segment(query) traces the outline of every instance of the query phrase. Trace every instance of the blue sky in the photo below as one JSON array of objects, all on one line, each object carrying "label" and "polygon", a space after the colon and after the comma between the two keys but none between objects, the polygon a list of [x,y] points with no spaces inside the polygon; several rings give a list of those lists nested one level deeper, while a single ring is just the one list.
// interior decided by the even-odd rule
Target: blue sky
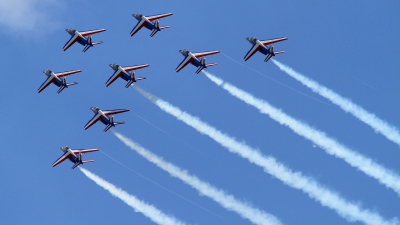
[{"label": "blue sky", "polygon": [[[275,45],[275,49],[287,51],[275,59],[345,96],[396,127],[400,127],[400,108],[396,101],[400,96],[400,62],[398,37],[400,25],[400,3],[393,1],[386,3],[355,1],[322,2],[318,1],[251,1],[226,2],[217,1],[187,2],[137,1],[101,2],[49,0],[44,1],[18,0],[11,3],[0,1],[0,28],[2,81],[0,87],[3,116],[1,129],[2,143],[0,223],[5,224],[69,224],[76,221],[93,224],[152,224],[154,223],[102,189],[77,170],[71,170],[72,163],[66,162],[54,168],[50,166],[61,154],[60,147],[66,145],[72,148],[98,148],[135,171],[208,210],[203,209],[167,191],[120,165],[101,153],[88,154],[83,158],[97,161],[84,167],[140,199],[189,224],[250,224],[250,222],[227,210],[152,164],[127,147],[110,132],[103,133],[104,126],[98,123],[86,131],[82,128],[93,115],[89,108],[95,106],[105,109],[129,108],[131,112],[115,116],[116,121],[125,121],[126,125],[118,126],[115,130],[158,155],[239,199],[276,216],[284,224],[344,224],[349,223],[332,210],[322,206],[302,192],[289,187],[266,173],[260,168],[229,152],[213,140],[165,113],[133,89],[124,89],[125,82],[118,80],[106,89],[105,83],[113,72],[108,65],[112,63],[128,66],[146,63],[151,67],[137,71],[137,76],[147,77],[138,86],[257,149],[265,155],[272,156],[295,171],[299,171],[338,193],[344,198],[380,214],[385,219],[400,218],[400,203],[398,194],[340,160],[329,155],[309,141],[232,96],[201,74],[195,75],[196,68],[190,65],[177,74],[174,70],[184,57],[177,51],[185,48],[193,52],[217,50],[264,75],[259,74],[231,60],[222,54],[207,57],[207,63],[217,62],[218,66],[210,68],[209,72],[271,104],[288,114],[324,132],[336,140],[399,174],[400,148],[352,116],[308,89],[283,72],[271,62],[264,63],[264,55],[256,54],[246,63],[242,59],[251,46],[245,38],[250,36],[265,39],[287,36],[289,40]],[[171,25],[170,29],[164,30],[150,39],[150,31],[143,29],[132,38],[128,34],[137,22],[131,15],[135,13],[150,15],[172,12],[173,16],[160,20],[160,25]],[[69,38],[65,28],[75,28],[81,31],[104,28],[106,32],[93,36],[94,41],[104,41],[84,54],[81,47],[76,44],[63,53],[62,48]],[[67,81],[80,83],[58,95],[56,86],[52,85],[38,95],[37,90],[46,78],[42,72],[45,68],[58,72],[80,69],[84,72],[68,77]],[[276,80],[313,98],[307,97],[270,79]],[[144,119],[166,132],[161,131],[140,118]]]}]

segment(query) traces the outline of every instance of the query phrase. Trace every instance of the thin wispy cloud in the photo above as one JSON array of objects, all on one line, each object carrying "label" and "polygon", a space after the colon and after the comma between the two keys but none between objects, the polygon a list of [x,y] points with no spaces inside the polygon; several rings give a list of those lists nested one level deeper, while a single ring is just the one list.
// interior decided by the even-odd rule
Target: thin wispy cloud
[{"label": "thin wispy cloud", "polygon": [[386,138],[400,146],[400,132],[398,128],[381,119],[372,113],[368,112],[363,108],[350,100],[338,94],[332,90],[305,76],[297,72],[291,68],[273,59],[272,58],[273,63],[277,66],[283,71],[290,76],[300,82],[304,85],[309,88],[314,92],[329,100],[334,104],[338,105],[343,111],[350,113],[358,119],[373,128],[376,132],[380,133],[386,137]]},{"label": "thin wispy cloud", "polygon": [[[59,25],[58,21],[57,16],[60,12],[61,8],[63,8],[64,4],[61,0],[0,0],[0,27],[4,31],[11,33],[17,33],[27,35],[38,35],[41,33],[47,33],[49,29],[53,29]],[[29,32],[31,33],[24,33]]]},{"label": "thin wispy cloud", "polygon": [[164,225],[184,225],[187,224],[179,220],[172,216],[166,214],[161,211],[155,207],[145,202],[140,200],[134,196],[119,188],[87,170],[81,167],[78,167],[87,177],[103,188],[108,191],[114,196],[118,198],[131,207],[136,211],[134,212],[139,212],[150,219],[157,224]]},{"label": "thin wispy cloud", "polygon": [[341,217],[351,222],[356,221],[360,221],[369,225],[390,225],[398,224],[397,218],[390,220],[386,220],[376,212],[366,209],[362,209],[361,206],[345,199],[340,196],[335,192],[325,187],[312,178],[305,176],[300,172],[294,172],[271,156],[265,156],[257,150],[249,146],[242,142],[239,142],[197,118],[185,112],[165,101],[148,93],[137,86],[133,86],[137,91],[164,111],[197,130],[199,132],[208,136],[227,149],[231,152],[237,154],[250,162],[263,168],[265,172],[275,177],[280,180],[285,184],[291,187],[302,191],[322,205],[335,211]]},{"label": "thin wispy cloud", "polygon": [[274,216],[241,201],[237,200],[234,196],[227,194],[223,191],[200,179],[175,165],[164,160],[158,156],[136,143],[113,130],[116,137],[133,150],[171,175],[181,180],[195,189],[201,194],[210,198],[226,209],[238,213],[243,218],[247,219],[254,224],[265,225],[281,225],[282,223]]},{"label": "thin wispy cloud", "polygon": [[311,141],[322,148],[329,154],[346,161],[350,165],[358,169],[367,175],[378,180],[379,182],[387,187],[392,189],[400,195],[400,177],[394,172],[386,168],[361,154],[354,151],[336,141],[332,138],[328,137],[325,133],[312,127],[307,124],[289,116],[281,110],[274,107],[264,100],[256,98],[250,94],[238,88],[207,72],[203,73],[216,84],[224,89],[234,96],[248,104],[260,110],[261,113],[266,114],[272,119],[289,128],[297,134]]}]

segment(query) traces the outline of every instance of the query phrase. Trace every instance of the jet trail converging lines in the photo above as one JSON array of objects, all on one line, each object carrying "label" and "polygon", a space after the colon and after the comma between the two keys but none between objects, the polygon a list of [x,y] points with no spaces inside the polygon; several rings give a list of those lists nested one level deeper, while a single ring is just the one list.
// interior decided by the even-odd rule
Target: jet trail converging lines
[{"label": "jet trail converging lines", "polygon": [[342,159],[352,166],[362,171],[367,175],[376,179],[381,183],[392,189],[400,195],[400,177],[392,171],[387,169],[370,159],[354,151],[353,151],[329,137],[323,132],[313,128],[307,124],[293,118],[263,100],[256,98],[250,94],[237,88],[237,87],[225,82],[221,79],[214,76],[207,72],[204,72],[208,78],[234,96],[251,105],[260,110],[260,112],[269,115],[271,119],[275,120],[281,124],[286,126],[299,135],[311,141],[325,150],[329,154]]},{"label": "jet trail converging lines", "polygon": [[360,106],[354,103],[350,100],[342,96],[313,80],[295,71],[291,68],[273,59],[272,58],[273,63],[290,76],[309,88],[313,91],[326,98],[332,102],[337,105],[345,111],[350,113],[357,118],[363,122],[367,124],[375,130],[383,135],[388,139],[400,146],[400,132],[398,128],[377,117],[377,116],[367,111]]},{"label": "jet trail converging lines", "polygon": [[156,155],[144,148],[138,144],[127,138],[115,131],[113,131],[117,138],[118,138],[125,144],[133,150],[171,175],[178,178],[187,184],[194,188],[202,194],[210,198],[218,203],[226,209],[233,211],[237,213],[243,218],[247,219],[255,224],[266,225],[280,225],[282,224],[276,217],[261,210],[255,208],[249,205],[238,200],[233,196],[225,193],[225,192],[214,187],[208,183],[201,180],[195,176],[191,175],[186,171],[164,160],[160,157]]},{"label": "jet trail converging lines", "polygon": [[137,91],[164,111],[175,117],[195,129],[199,132],[208,136],[229,150],[229,151],[249,160],[250,162],[263,168],[268,173],[280,180],[285,184],[293,188],[301,190],[313,199],[317,201],[322,205],[334,210],[340,216],[349,221],[360,221],[366,224],[374,224],[378,225],[387,224],[397,224],[396,219],[388,221],[383,218],[377,213],[366,209],[362,209],[357,205],[344,199],[334,192],[326,188],[313,179],[302,175],[301,172],[294,172],[279,162],[274,158],[269,156],[265,156],[258,151],[243,143],[237,141],[233,138],[225,134],[197,118],[162,100],[148,93],[140,88],[133,86]]},{"label": "jet trail converging lines", "polygon": [[78,167],[87,177],[103,188],[108,191],[114,196],[118,198],[130,206],[137,212],[141,213],[150,219],[154,222],[161,225],[182,225],[187,224],[171,216],[167,215],[158,209],[153,206],[146,203],[136,198],[135,196],[131,195],[123,190],[104,180],[98,176],[85,169],[81,167]]}]

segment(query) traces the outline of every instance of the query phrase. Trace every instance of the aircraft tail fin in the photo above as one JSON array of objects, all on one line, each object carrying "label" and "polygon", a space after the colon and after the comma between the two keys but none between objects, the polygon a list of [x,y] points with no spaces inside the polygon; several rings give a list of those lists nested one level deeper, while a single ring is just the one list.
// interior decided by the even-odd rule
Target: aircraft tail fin
[{"label": "aircraft tail fin", "polygon": [[157,19],[154,24],[155,28],[150,35],[152,37],[159,31],[163,30],[164,29],[170,28],[170,26],[164,26],[160,27],[159,25],[159,21]]},{"label": "aircraft tail fin", "polygon": [[268,55],[264,61],[264,62],[268,62],[272,57],[273,55],[272,54],[268,54]]},{"label": "aircraft tail fin", "polygon": [[70,168],[74,169],[80,165],[82,163],[78,162],[76,163]]},{"label": "aircraft tail fin", "polygon": [[104,43],[102,41],[96,42],[92,42],[92,36],[89,36],[87,40],[88,43],[83,50],[83,52],[86,52],[89,48],[99,44],[100,44]]}]

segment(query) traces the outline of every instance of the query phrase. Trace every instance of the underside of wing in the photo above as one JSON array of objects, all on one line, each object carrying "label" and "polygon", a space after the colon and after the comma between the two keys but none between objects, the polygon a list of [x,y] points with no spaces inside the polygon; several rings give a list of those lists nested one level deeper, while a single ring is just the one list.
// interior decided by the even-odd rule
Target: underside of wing
[{"label": "underside of wing", "polygon": [[130,36],[132,36],[138,32],[143,26],[147,24],[147,21],[144,19],[142,19],[142,21],[141,19],[133,29],[130,34]]},{"label": "underside of wing", "polygon": [[259,44],[254,44],[252,47],[245,56],[244,59],[246,61],[256,53],[261,47]]},{"label": "underside of wing", "polygon": [[193,59],[193,56],[192,58],[189,54],[185,59],[184,57],[184,60],[180,63],[176,69],[176,72],[179,72],[181,70],[190,63]]},{"label": "underside of wing", "polygon": [[123,68],[126,72],[130,72],[131,71],[140,69],[145,68],[149,66],[149,64],[141,64],[143,65],[139,65],[128,67],[123,67]]},{"label": "underside of wing", "polygon": [[81,32],[79,32],[81,35],[85,37],[86,36],[87,36],[95,34],[106,31],[106,29],[99,29],[97,30],[93,30]]},{"label": "underside of wing", "polygon": [[96,152],[100,150],[96,148],[92,149],[82,149],[72,150],[73,153],[77,155],[80,153],[83,154],[87,153]]},{"label": "underside of wing", "polygon": [[272,44],[279,42],[284,41],[288,39],[287,37],[283,37],[281,38],[273,39],[260,41],[264,46]]},{"label": "underside of wing", "polygon": [[72,71],[68,71],[55,74],[57,77],[63,77],[67,76],[81,72],[83,71],[79,70],[74,70]]},{"label": "underside of wing", "polygon": [[84,129],[86,130],[96,123],[98,121],[103,117],[100,113],[98,113],[85,125]]},{"label": "underside of wing", "polygon": [[146,17],[147,19],[151,21],[167,17],[173,15],[172,13],[165,13],[167,14],[162,14],[151,16]]},{"label": "underside of wing", "polygon": [[106,87],[108,87],[110,85],[123,74],[123,72],[119,70],[117,70],[109,79],[106,83]]},{"label": "underside of wing", "polygon": [[75,34],[75,35],[71,37],[69,41],[67,42],[63,48],[63,51],[65,51],[75,43],[80,37],[80,36]]},{"label": "underside of wing", "polygon": [[54,167],[61,163],[67,159],[71,156],[70,152],[67,152],[64,154],[58,159],[54,162],[52,166]]},{"label": "underside of wing", "polygon": [[221,52],[217,50],[215,51],[202,52],[196,53],[191,53],[197,58],[198,58],[206,56],[220,53]]},{"label": "underside of wing", "polygon": [[108,116],[111,115],[118,114],[130,111],[131,110],[125,109],[118,109],[116,110],[103,110],[103,113]]},{"label": "underside of wing", "polygon": [[49,76],[45,81],[40,87],[38,90],[38,94],[39,93],[49,86],[54,80],[55,78],[53,76]]}]

